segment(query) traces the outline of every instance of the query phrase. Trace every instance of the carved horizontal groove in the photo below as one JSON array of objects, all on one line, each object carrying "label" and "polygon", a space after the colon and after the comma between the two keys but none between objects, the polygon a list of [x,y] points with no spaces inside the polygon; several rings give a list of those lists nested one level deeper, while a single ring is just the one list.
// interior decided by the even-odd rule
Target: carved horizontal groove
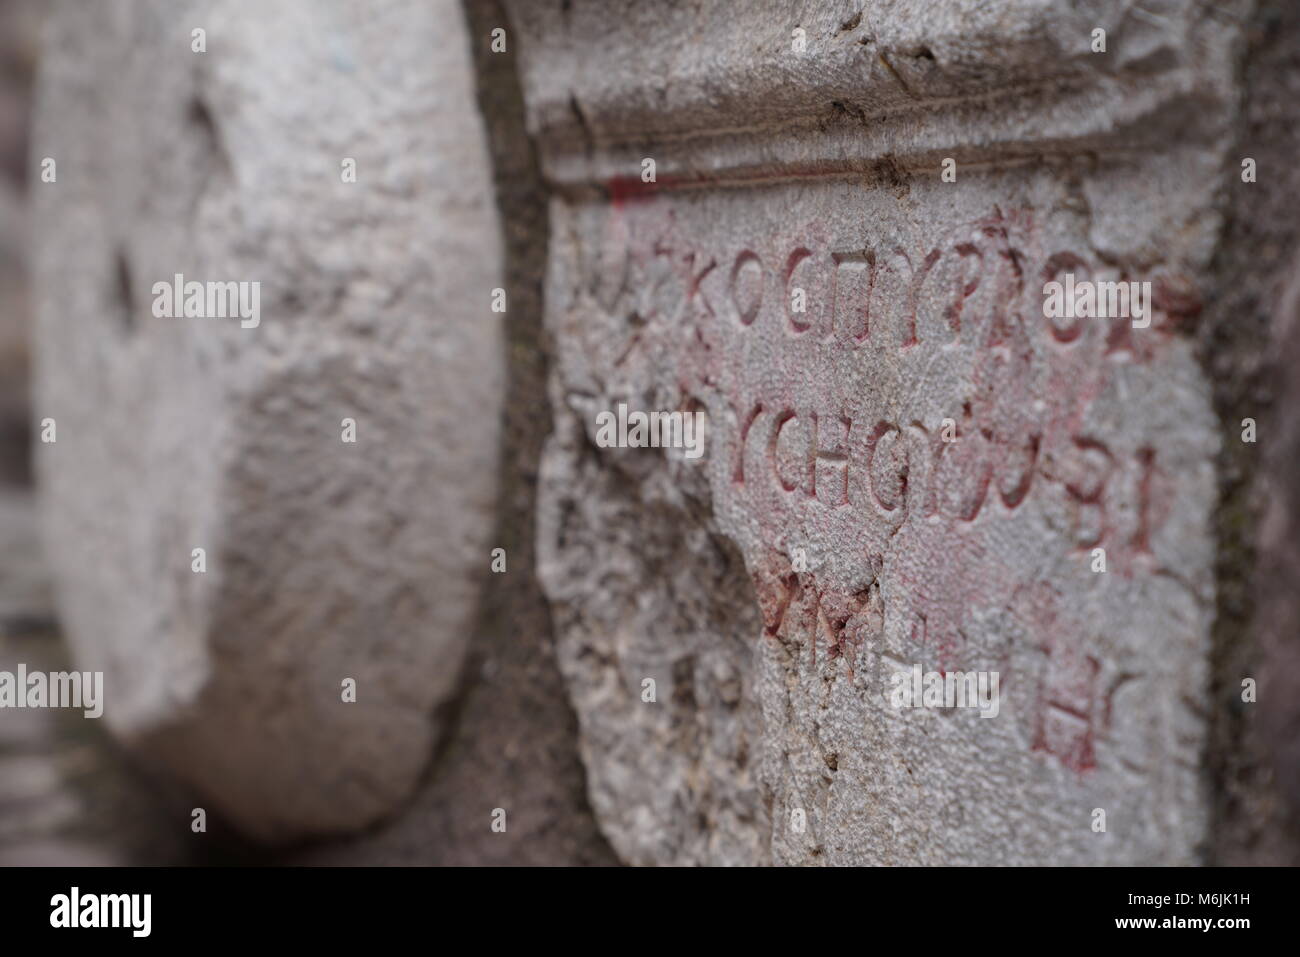
[{"label": "carved horizontal groove", "polygon": [[570,202],[640,199],[658,194],[705,189],[739,189],[769,186],[798,181],[804,182],[856,180],[865,185],[887,185],[897,178],[904,178],[923,173],[937,173],[942,158],[953,157],[964,174],[995,172],[1022,167],[1047,164],[1060,166],[1134,160],[1150,154],[1147,150],[1090,145],[1085,157],[1065,143],[1049,150],[1028,143],[1023,154],[949,151],[908,157],[905,163],[892,156],[888,161],[865,166],[861,161],[825,164],[816,168],[792,165],[782,166],[737,167],[718,173],[699,173],[692,175],[677,175],[646,185],[616,177],[551,182],[555,192]]},{"label": "carved horizontal groove", "polygon": [[1170,0],[1158,14],[1126,12],[1127,4],[1098,10],[1032,0],[1004,0],[993,6],[968,0],[896,0],[844,5],[784,0],[751,0],[745,4],[679,4],[666,0],[506,0],[519,31],[530,130],[537,139],[547,180],[562,191],[640,177],[642,158],[654,158],[660,182],[729,184],[819,176],[854,176],[884,161],[904,170],[949,155],[992,166],[1023,155],[1070,150],[1096,154],[1222,142],[1234,107],[1235,33],[1199,0]]},{"label": "carved horizontal groove", "polygon": [[[733,136],[761,135],[768,136],[781,132],[824,128],[830,111],[838,101],[829,98],[821,110],[804,110],[779,119],[770,117],[758,122],[733,126],[711,126],[680,129],[665,127],[639,131],[615,130],[610,131],[586,130],[590,145],[598,148],[615,149],[640,145],[650,134],[657,143],[667,145],[694,140]],[[1002,87],[957,96],[917,98],[908,103],[874,108],[869,115],[863,111],[858,113],[844,105],[845,112],[864,123],[896,119],[910,119],[961,106],[995,104],[1005,99],[1091,89],[1096,85],[1075,79],[1071,83],[1059,79],[1011,84]],[[548,135],[563,131],[570,132],[579,125],[560,122],[546,128]]]},{"label": "carved horizontal groove", "polygon": [[[555,190],[579,199],[593,186],[620,184],[628,195],[696,187],[750,186],[790,180],[859,178],[888,181],[891,176],[938,168],[943,158],[952,156],[965,171],[997,169],[1054,157],[1064,161],[1133,157],[1162,153],[1174,146],[1214,142],[1221,136],[1225,102],[1217,89],[1191,82],[1190,75],[1180,72],[1147,79],[1139,86],[1110,82],[1067,88],[1039,84],[1008,87],[979,96],[923,101],[909,108],[892,107],[870,114],[843,106],[834,114],[804,115],[732,129],[662,130],[632,138],[565,124],[542,130],[539,135],[545,176]],[[656,182],[640,189],[641,160],[647,156],[656,160]],[[1013,112],[1004,108],[1010,99],[1019,105]]]}]

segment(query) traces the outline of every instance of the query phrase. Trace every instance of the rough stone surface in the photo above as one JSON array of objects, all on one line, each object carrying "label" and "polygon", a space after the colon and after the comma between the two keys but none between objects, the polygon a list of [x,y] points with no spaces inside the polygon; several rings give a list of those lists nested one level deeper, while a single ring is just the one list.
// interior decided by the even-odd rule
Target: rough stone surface
[{"label": "rough stone surface", "polygon": [[[804,7],[771,1],[744,11],[558,1],[511,5],[523,35],[524,88],[554,199],[546,319],[557,350],[550,388],[556,428],[542,459],[538,544],[541,579],[556,612],[560,661],[579,719],[593,809],[618,855],[631,863],[1193,863],[1204,855],[1209,817],[1203,769],[1215,587],[1212,527],[1221,432],[1189,329],[1203,302],[1202,277],[1216,246],[1235,86],[1236,20],[1189,2],[1163,3],[1155,28],[1120,4],[1003,6],[890,4]],[[1152,282],[1156,314],[1147,330],[1116,321],[1044,319],[1043,281],[1064,274]],[[671,450],[597,448],[595,415],[624,401],[635,410],[701,410],[708,418],[708,453],[698,464]],[[1000,714],[891,707],[890,674],[919,664],[927,671],[999,671]],[[1088,53],[1094,25],[1110,29],[1109,55]],[[793,28],[807,29],[808,52],[790,52]],[[957,182],[942,182],[940,162],[955,157]],[[641,181],[643,157],[656,159],[657,182]],[[1106,574],[1089,569],[1096,547],[1107,552]],[[795,289],[807,293],[807,313],[790,310]],[[944,418],[956,423],[957,442],[940,440]],[[657,681],[657,701],[642,700],[643,679]],[[1093,831],[1094,808],[1106,811],[1106,832]]]},{"label": "rough stone surface", "polygon": [[[466,8],[477,71],[479,102],[487,124],[497,199],[503,225],[508,316],[508,375],[496,530],[492,542],[506,550],[507,568],[486,581],[464,674],[443,742],[415,794],[398,815],[364,835],[291,852],[282,860],[295,864],[352,865],[609,865],[617,861],[600,833],[587,800],[575,720],[557,667],[550,610],[536,577],[535,518],[538,459],[552,420],[546,394],[547,349],[542,331],[542,296],[547,244],[547,208],[534,152],[524,130],[522,102],[515,65],[517,45],[511,42],[504,53],[491,51],[492,30],[509,24],[496,0],[469,0]],[[491,830],[492,810],[499,807],[508,814],[505,832]]]},{"label": "rough stone surface", "polygon": [[[427,760],[460,671],[492,526],[503,371],[500,325],[487,306],[500,277],[499,239],[461,12],[452,2],[311,3],[158,2],[56,5],[38,86],[33,155],[57,157],[58,184],[37,189],[35,281],[39,312],[36,418],[56,418],[58,443],[40,446],[38,465],[62,617],[78,668],[106,671],[106,722],[139,756],[166,769],[247,833],[268,841],[351,830],[374,822],[408,796]],[[260,327],[243,330],[235,319],[160,319],[151,315],[152,284],[179,273],[200,281],[262,281]],[[357,159],[358,184],[340,182],[344,157]],[[342,418],[357,420],[357,443],[340,442]],[[207,30],[207,53],[191,52],[191,28]],[[194,547],[207,550],[207,573],[190,571]],[[344,678],[357,680],[356,704],[340,701]]]},{"label": "rough stone surface", "polygon": [[1271,344],[1280,364],[1291,373],[1282,377],[1275,412],[1262,420],[1270,432],[1263,438],[1261,487],[1263,513],[1258,537],[1259,571],[1256,593],[1261,654],[1251,662],[1253,666],[1228,687],[1239,692],[1243,676],[1256,680],[1265,740],[1264,772],[1274,779],[1283,806],[1275,810],[1273,823],[1289,825],[1289,840],[1279,840],[1277,832],[1270,832],[1266,840],[1276,858],[1268,863],[1295,865],[1300,862],[1300,846],[1296,839],[1300,822],[1300,647],[1295,628],[1300,612],[1295,586],[1300,579],[1300,505],[1293,487],[1300,462],[1300,425],[1293,410],[1300,407],[1300,391],[1292,371],[1300,360],[1300,261],[1292,261],[1289,278],[1278,295]]},{"label": "rough stone surface", "polygon": [[27,211],[26,207],[27,137],[31,80],[35,65],[40,6],[33,0],[5,0],[0,3],[0,485],[30,483],[28,418],[30,413],[28,328],[30,312],[25,274]]},{"label": "rough stone surface", "polygon": [[[1198,329],[1203,365],[1212,373],[1224,440],[1219,465],[1221,500],[1216,517],[1218,604],[1214,651],[1213,735],[1209,755],[1214,793],[1215,823],[1211,861],[1217,864],[1300,865],[1300,738],[1300,639],[1297,635],[1300,514],[1300,434],[1295,413],[1300,397],[1295,369],[1300,359],[1300,228],[1295,209],[1300,177],[1294,158],[1300,150],[1300,127],[1294,122],[1295,104],[1300,101],[1300,7],[1282,0],[1265,0],[1246,23],[1247,48],[1243,58],[1244,93],[1237,121],[1235,156],[1252,156],[1261,172],[1255,183],[1243,183],[1236,167],[1226,171],[1225,234],[1212,271],[1215,286]],[[1257,421],[1257,442],[1241,442],[1242,423],[1247,417]],[[1243,680],[1256,681],[1255,701],[1243,701]]]}]

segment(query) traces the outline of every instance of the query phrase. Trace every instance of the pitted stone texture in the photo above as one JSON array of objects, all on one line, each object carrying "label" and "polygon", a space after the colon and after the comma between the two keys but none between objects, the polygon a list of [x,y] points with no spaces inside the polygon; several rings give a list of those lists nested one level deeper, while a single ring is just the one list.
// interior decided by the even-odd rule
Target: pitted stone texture
[{"label": "pitted stone texture", "polygon": [[[1257,425],[1265,434],[1258,438],[1263,466],[1260,483],[1265,512],[1261,517],[1257,547],[1261,557],[1255,595],[1261,652],[1257,670],[1262,725],[1273,761],[1272,773],[1291,813],[1293,835],[1300,818],[1300,697],[1296,692],[1300,666],[1300,642],[1296,641],[1294,625],[1298,606],[1295,584],[1300,573],[1300,544],[1297,540],[1300,518],[1295,476],[1300,457],[1300,429],[1293,414],[1300,397],[1291,371],[1300,355],[1300,262],[1293,261],[1274,308],[1270,353],[1282,371],[1276,377],[1283,387],[1273,413]],[[1267,849],[1282,863],[1289,863],[1287,841]]]},{"label": "pitted stone texture", "polygon": [[[260,5],[158,2],[61,6],[55,11],[40,78],[34,151],[58,158],[58,184],[37,191],[38,415],[57,419],[58,442],[40,447],[39,474],[47,500],[47,534],[67,631],[79,668],[106,671],[106,720],[141,755],[168,768],[247,832],[268,841],[356,829],[391,811],[412,789],[439,729],[431,714],[454,693],[489,542],[503,380],[500,325],[486,307],[500,279],[499,239],[461,12],[451,1],[318,4],[303,0]],[[261,325],[244,330],[237,319],[159,319],[151,315],[152,284],[179,274],[198,281],[261,281]],[[207,30],[207,53],[191,53],[192,28]],[[207,549],[207,574],[190,571],[194,547]],[[358,183],[341,182],[343,158],[356,158]],[[356,444],[340,441],[344,417],[357,420]],[[345,677],[357,680],[356,704],[340,700]]]},{"label": "pitted stone texture", "polygon": [[[1092,117],[1108,136],[1024,163],[1037,142],[990,146],[978,124],[963,131],[985,154],[946,184],[924,145],[934,132],[923,110],[894,132],[897,164],[863,132],[857,177],[818,168],[817,157],[854,138],[845,128],[805,137],[802,166],[742,149],[718,168],[697,159],[695,134],[642,145],[692,175],[643,185],[633,165],[598,193],[566,178],[576,168],[600,171],[613,162],[594,123],[589,155],[571,157],[535,110],[562,196],[554,200],[547,319],[558,349],[551,390],[558,421],[543,464],[539,546],[541,577],[557,610],[560,659],[580,721],[594,809],[617,852],[635,863],[1193,863],[1208,826],[1201,776],[1214,553],[1209,529],[1219,437],[1206,382],[1182,329],[1201,306],[1198,275],[1215,245],[1213,201],[1229,81],[1208,67],[1202,83],[1178,87],[1202,106],[1197,128],[1151,157],[1123,151],[1117,112]],[[694,465],[672,450],[598,448],[595,416],[621,402],[640,410],[703,409],[709,422],[707,458]],[[1043,282],[1062,275],[1152,282],[1155,310],[1150,329],[1102,319],[1050,322],[1043,316]],[[891,675],[918,665],[927,671],[998,671],[1000,713],[893,708]],[[1042,130],[1045,113],[1019,117],[1024,131]],[[1106,549],[1107,573],[1091,571],[1093,548]],[[657,701],[642,700],[643,679],[657,679]],[[1230,38],[1208,41],[1217,68]],[[1094,808],[1106,811],[1106,832],[1093,831]],[[952,419],[958,440],[942,442],[943,420]],[[790,308],[797,289],[807,294],[807,312]],[[540,77],[549,50],[531,51]],[[595,80],[573,93],[579,107]]]},{"label": "pitted stone texture", "polygon": [[592,807],[616,851],[629,863],[766,861],[767,810],[757,775],[764,741],[752,637],[762,629],[741,557],[709,517],[707,480],[700,468],[666,465],[648,451],[628,451],[615,460],[593,453],[577,417],[562,413],[543,460],[539,522],[539,570],[556,618],[558,659],[578,715]]},{"label": "pitted stone texture", "polygon": [[[1231,56],[1246,2],[1227,0],[1210,6],[1194,0],[1166,0],[1138,5],[1128,0],[1081,0],[1067,4],[1020,0],[989,4],[971,0],[751,0],[744,4],[676,4],[661,0],[511,0],[509,6],[519,34],[530,126],[540,139],[545,170],[555,186],[572,186],[636,174],[643,157],[656,159],[660,180],[735,176],[763,180],[775,165],[818,175],[923,161],[934,167],[945,154],[966,162],[1038,161],[1045,154],[1094,151],[1105,144],[1129,152],[1161,148],[1170,141],[1212,136],[1231,88]],[[1106,53],[1091,52],[1094,29],[1107,32]]]}]

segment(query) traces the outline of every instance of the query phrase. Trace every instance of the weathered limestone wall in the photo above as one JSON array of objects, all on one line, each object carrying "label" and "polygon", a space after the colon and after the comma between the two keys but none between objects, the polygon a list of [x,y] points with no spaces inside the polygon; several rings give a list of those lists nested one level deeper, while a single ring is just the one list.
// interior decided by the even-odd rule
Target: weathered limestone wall
[{"label": "weathered limestone wall", "polygon": [[[1076,6],[880,3],[858,17],[850,5],[759,3],[746,7],[514,3],[531,122],[554,190],[546,318],[557,349],[550,389],[556,429],[544,456],[539,513],[541,577],[556,610],[561,664],[578,714],[593,806],[617,853],[635,863],[1191,863],[1205,850],[1209,804],[1200,767],[1206,744],[1219,422],[1187,328],[1202,306],[1201,276],[1215,249],[1234,107],[1237,22],[1193,3],[1165,3],[1155,25],[1114,3]],[[708,455],[696,464],[673,451],[597,448],[596,415],[624,401],[632,409],[705,411]],[[1066,274],[1153,283],[1151,325],[1043,318],[1043,283]],[[891,673],[920,664],[925,671],[999,671],[1002,682],[998,715],[891,707]],[[1095,26],[1108,30],[1109,53],[1090,52]],[[1093,572],[1094,548],[1106,549],[1107,572]],[[644,679],[657,682],[657,701],[643,701]],[[957,441],[943,442],[943,419],[956,423]]]},{"label": "weathered limestone wall", "polygon": [[[51,560],[59,574],[59,608],[78,668],[106,672],[107,722],[136,752],[188,784],[207,805],[256,838],[278,840],[357,829],[390,812],[410,794],[431,753],[468,644],[493,517],[504,368],[499,317],[489,311],[491,289],[502,285],[500,239],[462,12],[451,0],[319,4],[306,0],[268,4],[153,0],[135,3],[61,3],[52,11],[39,84],[33,155],[57,160],[57,182],[37,185],[35,279],[40,294],[36,416],[57,422],[57,441],[37,448]],[[261,281],[260,323],[248,329],[236,318],[156,318],[153,284],[178,274],[197,281]],[[206,572],[195,574],[191,549],[206,549]],[[206,53],[193,49],[194,28],[206,28]],[[342,683],[356,680],[356,703],[343,701]],[[344,418],[356,421],[356,442],[344,442]],[[356,183],[343,177],[347,157],[356,160]]]}]

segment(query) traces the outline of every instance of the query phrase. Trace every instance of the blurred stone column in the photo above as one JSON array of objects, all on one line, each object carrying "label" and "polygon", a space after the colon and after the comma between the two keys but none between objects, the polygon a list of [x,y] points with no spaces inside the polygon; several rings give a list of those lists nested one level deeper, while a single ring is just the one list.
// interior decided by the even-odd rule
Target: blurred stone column
[{"label": "blurred stone column", "polygon": [[[500,237],[461,8],[451,0],[274,4],[149,0],[136,3],[55,3],[40,77],[31,162],[55,161],[58,179],[36,186],[37,418],[56,422],[57,440],[39,445],[38,468],[60,612],[78,668],[106,672],[106,722],[124,742],[250,836],[270,841],[355,831],[393,812],[411,793],[430,757],[455,695],[490,555],[504,386],[501,316],[491,308],[502,279]],[[214,299],[159,300],[180,275],[185,283],[253,283],[238,315],[212,316]]]}]

